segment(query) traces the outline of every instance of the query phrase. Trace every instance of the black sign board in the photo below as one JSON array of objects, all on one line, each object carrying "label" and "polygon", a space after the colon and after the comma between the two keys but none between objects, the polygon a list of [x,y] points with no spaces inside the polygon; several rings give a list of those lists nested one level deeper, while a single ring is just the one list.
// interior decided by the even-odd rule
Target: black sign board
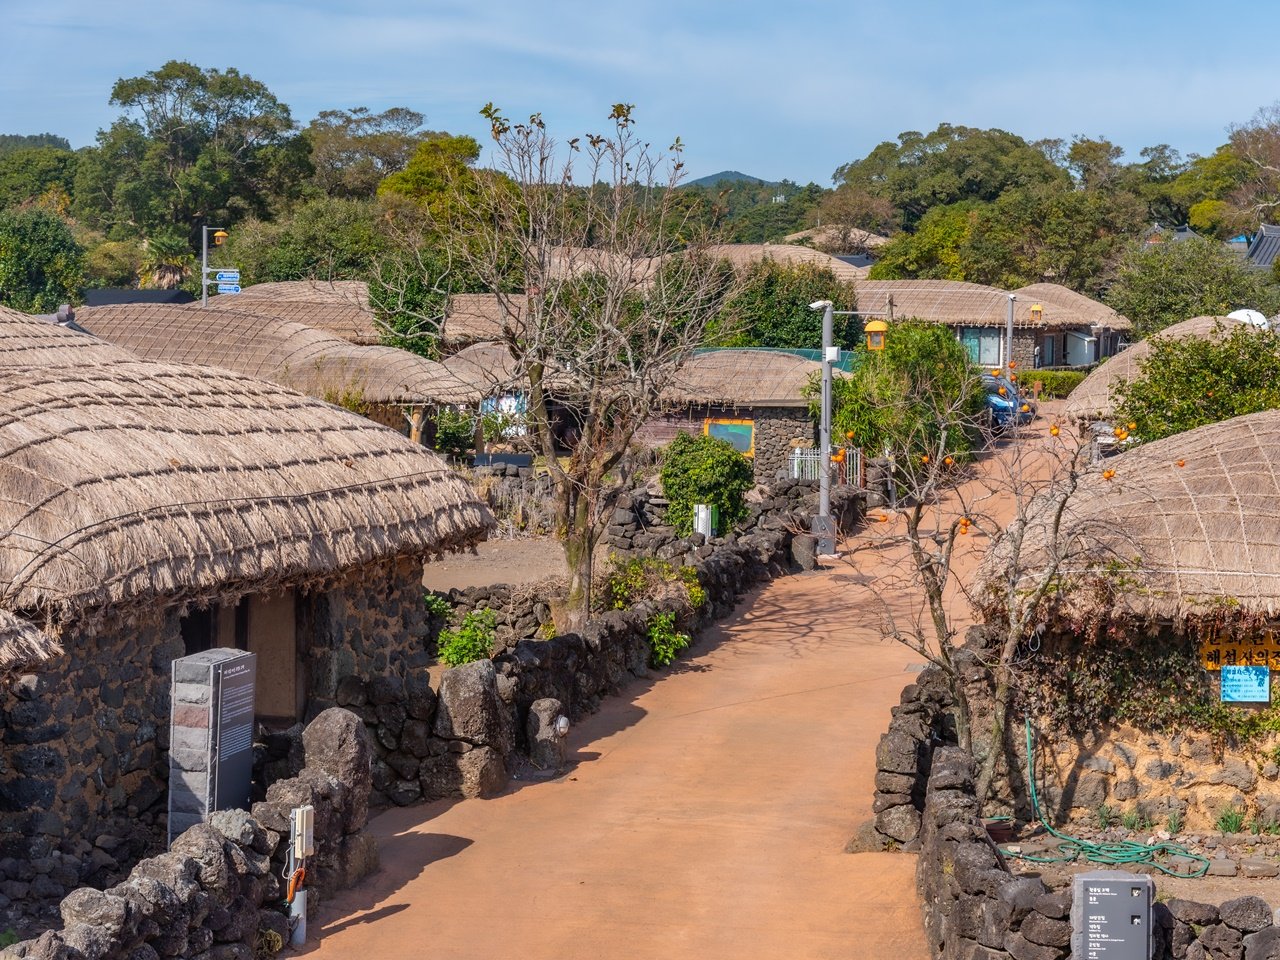
[{"label": "black sign board", "polygon": [[1152,907],[1155,892],[1153,879],[1148,876],[1120,871],[1096,871],[1076,875],[1073,882],[1072,919],[1072,957],[1078,960],[1150,960],[1152,948]]}]

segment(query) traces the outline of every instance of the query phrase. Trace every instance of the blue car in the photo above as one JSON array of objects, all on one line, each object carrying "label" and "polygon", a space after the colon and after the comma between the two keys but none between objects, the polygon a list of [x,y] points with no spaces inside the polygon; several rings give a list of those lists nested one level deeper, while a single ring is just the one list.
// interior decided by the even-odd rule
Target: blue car
[{"label": "blue car", "polygon": [[984,374],[982,380],[985,395],[985,406],[992,425],[998,429],[1005,429],[1015,424],[1028,424],[1034,419],[1036,412],[1035,405],[1029,399],[1022,396],[1016,385],[1004,376],[995,376]]}]

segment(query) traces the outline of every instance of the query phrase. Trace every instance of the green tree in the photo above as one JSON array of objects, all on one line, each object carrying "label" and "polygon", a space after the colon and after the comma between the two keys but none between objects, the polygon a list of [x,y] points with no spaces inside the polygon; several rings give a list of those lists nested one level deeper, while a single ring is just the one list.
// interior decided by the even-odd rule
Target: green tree
[{"label": "green tree", "polygon": [[664,495],[669,501],[668,519],[682,537],[693,532],[695,504],[706,504],[718,509],[720,525],[717,532],[728,530],[746,515],[745,494],[755,486],[753,469],[749,460],[741,454],[727,441],[709,436],[681,433],[665,448],[660,477]]},{"label": "green tree", "polygon": [[394,107],[375,114],[364,106],[349,110],[327,110],[320,113],[305,130],[310,144],[315,183],[326,196],[368,200],[375,195],[380,184],[387,176],[405,170],[421,141],[443,135],[421,129],[425,118],[421,113],[402,107]]},{"label": "green tree", "polygon": [[879,258],[870,270],[870,279],[933,279],[964,280],[969,279],[963,252],[986,204],[972,201],[931,208],[919,221],[914,232],[901,234],[879,249]]},{"label": "green tree", "polygon": [[57,188],[68,195],[73,189],[77,156],[73,152],[47,147],[0,152],[0,210],[42,197],[51,188]]},{"label": "green tree", "polygon": [[167,290],[178,289],[192,277],[196,264],[185,236],[178,229],[159,230],[148,238],[144,245],[140,276],[140,287]]},{"label": "green tree", "polygon": [[1150,354],[1141,362],[1137,378],[1119,384],[1114,391],[1118,421],[1134,423],[1133,439],[1146,442],[1181,433],[1193,428],[1264,410],[1280,408],[1280,336],[1272,331],[1247,325],[1234,325],[1226,337],[1158,337],[1152,340]]},{"label": "green tree", "polygon": [[53,312],[61,303],[76,302],[82,282],[83,252],[66,223],[50,212],[35,207],[16,211],[0,211],[0,303],[17,310],[27,312]]},{"label": "green tree", "polygon": [[420,143],[405,169],[387,176],[378,189],[379,194],[394,194],[414,200],[429,211],[433,220],[443,222],[449,219],[452,209],[474,197],[476,176],[472,168],[480,153],[479,144],[473,137],[463,136],[443,136]]},{"label": "green tree", "polygon": [[112,89],[111,103],[125,112],[108,130],[100,131],[96,146],[84,152],[75,180],[76,216],[117,239],[167,228],[181,228],[194,244],[202,222],[227,226],[248,215],[265,216],[298,194],[311,169],[306,157],[309,146],[295,131],[289,109],[260,82],[236,70],[202,69],[190,63],[173,61],[143,76],[118,80]]},{"label": "green tree", "polygon": [[137,286],[140,281],[145,253],[140,243],[135,240],[105,241],[98,234],[91,244],[84,244],[86,248],[84,271],[86,287],[126,288]]},{"label": "green tree", "polygon": [[226,246],[226,262],[237,264],[245,284],[304,279],[334,280],[367,278],[389,243],[379,224],[380,208],[374,201],[332,197],[322,197],[304,203],[274,221],[251,218],[241,223],[231,234]]},{"label": "green tree", "polygon": [[[829,267],[807,263],[791,264],[765,259],[742,270],[734,294],[727,303],[718,323],[720,329],[729,331],[724,341],[726,346],[818,349],[822,342],[822,315],[809,308],[814,300],[830,299],[838,311],[856,309],[856,293],[853,284],[839,279]],[[837,317],[836,344],[852,349],[860,335],[861,327],[855,316]]]},{"label": "green tree", "polygon": [[62,137],[49,133],[32,135],[0,134],[0,155],[20,150],[51,148],[55,150],[68,152],[72,150],[69,141]]},{"label": "green tree", "polygon": [[948,327],[907,318],[894,323],[887,334],[883,351],[861,351],[852,376],[834,380],[833,401],[833,427],[837,438],[852,434],[851,442],[875,456],[887,451],[910,460],[926,454],[968,456],[976,439],[973,429],[985,400],[979,372],[973,365],[967,352]]},{"label": "green tree", "polygon": [[1219,242],[1198,238],[1186,241],[1131,248],[1121,264],[1116,280],[1107,293],[1106,302],[1133,322],[1137,337],[1145,338],[1174,323],[1200,315],[1223,315],[1239,308],[1255,308],[1270,316],[1280,310],[1280,288],[1265,274],[1252,270],[1235,254]]},{"label": "green tree", "polygon": [[1069,174],[1050,160],[1042,150],[1011,133],[996,129],[985,130],[943,123],[929,135],[911,131],[900,134],[897,142],[883,142],[862,159],[839,167],[833,176],[838,182],[853,185],[890,201],[899,212],[903,228],[912,231],[929,210],[969,200],[984,202],[994,201],[1008,188],[1067,181]]}]

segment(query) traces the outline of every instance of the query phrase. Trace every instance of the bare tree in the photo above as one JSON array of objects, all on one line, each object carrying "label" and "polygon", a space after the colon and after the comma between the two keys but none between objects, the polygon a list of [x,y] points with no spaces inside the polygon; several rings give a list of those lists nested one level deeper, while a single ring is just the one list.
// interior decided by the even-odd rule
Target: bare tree
[{"label": "bare tree", "polygon": [[1269,219],[1280,204],[1280,100],[1272,105],[1259,109],[1248,123],[1235,125],[1229,128],[1230,144],[1235,153],[1250,164],[1253,174],[1237,189],[1232,198],[1236,205],[1248,214],[1251,222],[1255,225]]},{"label": "bare tree", "polygon": [[[980,758],[978,797],[987,798],[1006,746],[1009,713],[1018,678],[1017,671],[1027,640],[1035,634],[1049,598],[1061,589],[1066,570],[1089,549],[1089,539],[1075,524],[1069,507],[1085,473],[1103,468],[1092,465],[1089,448],[1080,436],[1060,425],[1014,425],[997,433],[984,414],[974,414],[968,396],[921,391],[900,401],[922,426],[891,459],[890,481],[896,487],[899,518],[881,534],[873,526],[869,536],[855,543],[848,559],[856,567],[865,554],[884,559],[886,548],[900,547],[903,559],[882,576],[883,633],[913,650],[941,670],[953,695],[957,739]],[[977,654],[991,674],[994,686],[989,730],[974,730],[976,704],[971,703],[960,652],[965,640],[959,603],[1001,613],[987,622],[996,643]],[[977,596],[968,570],[956,564],[968,537],[984,536],[993,543],[984,580],[986,595]],[[948,440],[948,431],[960,430],[973,439],[977,458],[969,464]],[[920,402],[932,405],[929,415],[920,418]]]},{"label": "bare tree", "polygon": [[[722,269],[699,251],[710,238],[699,235],[678,187],[683,171],[679,140],[665,154],[637,137],[631,105],[617,104],[611,111],[612,133],[556,142],[538,114],[513,125],[491,105],[485,108],[495,147],[495,170],[474,170],[431,226],[440,248],[417,248],[418,276],[384,277],[390,285],[408,280],[447,292],[454,270],[497,297],[502,328],[494,332],[510,356],[509,370],[494,373],[507,387],[527,395],[529,440],[552,476],[557,493],[557,523],[570,575],[568,612],[575,621],[590,607],[592,558],[618,487],[610,482],[639,429],[658,409],[683,364],[706,340],[729,291]],[[417,319],[422,331],[439,331],[440,313],[425,310]]]}]

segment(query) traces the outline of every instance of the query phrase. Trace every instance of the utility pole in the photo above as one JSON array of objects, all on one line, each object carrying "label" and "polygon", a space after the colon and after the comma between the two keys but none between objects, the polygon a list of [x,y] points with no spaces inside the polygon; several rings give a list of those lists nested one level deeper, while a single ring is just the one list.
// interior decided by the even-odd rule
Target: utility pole
[{"label": "utility pole", "polygon": [[229,234],[223,228],[204,225],[202,229],[201,276],[201,299],[202,307],[208,307],[208,290],[211,283],[218,282],[210,279],[210,270],[208,261],[210,230],[213,230],[212,236],[214,241],[214,246],[221,246]]},{"label": "utility pole", "polygon": [[1015,302],[1017,298],[1015,294],[1008,294],[1005,367],[1007,372],[1010,368],[1010,364],[1013,364]]}]

